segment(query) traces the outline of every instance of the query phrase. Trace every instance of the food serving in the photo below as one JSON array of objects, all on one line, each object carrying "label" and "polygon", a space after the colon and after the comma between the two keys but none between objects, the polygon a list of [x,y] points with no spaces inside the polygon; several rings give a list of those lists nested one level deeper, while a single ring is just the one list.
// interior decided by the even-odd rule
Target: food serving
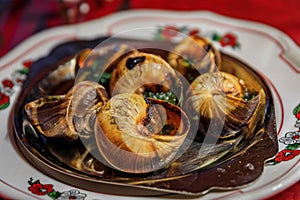
[{"label": "food serving", "polygon": [[[274,131],[274,120],[266,119],[266,115],[274,117],[274,112],[270,107],[272,100],[269,90],[257,74],[230,57],[222,53],[207,39],[199,36],[191,36],[172,46],[172,51],[149,48],[137,48],[134,42],[121,42],[96,49],[85,49],[66,61],[36,83],[39,96],[27,95],[24,105],[26,127],[38,137],[44,138],[47,149],[59,162],[81,173],[98,178],[102,181],[140,185],[165,189],[169,187],[162,183],[202,174],[202,170],[209,170],[226,163],[231,159],[245,156],[241,152],[249,150],[266,132]],[[47,89],[61,85],[71,73],[71,84],[61,94],[55,94]],[[212,186],[207,183],[206,189]]]}]

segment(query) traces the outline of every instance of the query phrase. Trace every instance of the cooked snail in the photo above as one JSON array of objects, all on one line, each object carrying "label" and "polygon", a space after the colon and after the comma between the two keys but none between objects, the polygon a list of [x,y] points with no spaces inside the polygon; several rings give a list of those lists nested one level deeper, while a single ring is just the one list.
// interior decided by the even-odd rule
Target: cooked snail
[{"label": "cooked snail", "polygon": [[198,77],[193,81],[189,90],[185,104],[186,111],[191,117],[199,120],[199,131],[204,134],[208,134],[218,136],[220,135],[220,138],[225,138],[234,136],[240,131],[242,127],[246,125],[257,109],[262,97],[261,92],[263,91],[253,91],[250,86],[246,86],[243,81],[231,74],[223,72],[215,72],[213,73],[206,73]]},{"label": "cooked snail", "polygon": [[45,94],[47,94],[51,93],[51,88],[53,88],[64,82],[70,81],[75,79],[76,76],[78,80],[78,71],[83,68],[84,68],[83,64],[85,59],[86,59],[92,50],[88,48],[81,51],[75,55],[67,59],[57,67],[57,69],[51,72],[43,79],[39,82],[37,88]]},{"label": "cooked snail", "polygon": [[182,85],[180,80],[175,72],[165,60],[159,56],[152,54],[134,51],[118,63],[116,68],[113,72],[110,82],[110,91],[111,95],[114,95],[122,93],[136,93],[147,97],[153,95],[151,94],[168,93],[169,92],[173,99],[175,104],[178,104],[181,99],[182,93]]},{"label": "cooked snail", "polygon": [[28,103],[25,106],[25,110],[32,124],[44,135],[48,137],[61,137],[73,141],[77,139],[80,134],[84,135],[89,133],[93,128],[92,118],[95,118],[95,112],[108,100],[107,94],[104,87],[97,83],[88,81],[84,81],[75,85],[67,94],[63,95],[49,96],[43,97]]},{"label": "cooked snail", "polygon": [[[169,175],[180,174],[197,170],[214,162],[229,152],[234,151],[243,137],[235,137],[247,126],[255,126],[256,121],[251,117],[264,108],[260,106],[264,98],[262,89],[254,89],[232,74],[224,72],[218,72],[221,68],[221,57],[219,52],[207,39],[197,36],[192,36],[185,39],[175,47],[174,52],[169,54],[168,62],[160,56],[135,50],[128,46],[121,45],[116,48],[112,46],[93,52],[89,49],[81,52],[72,63],[76,61],[76,65],[71,66],[77,73],[77,82],[69,92],[64,95],[48,96],[26,103],[25,110],[32,124],[46,137],[59,137],[67,140],[80,142],[80,149],[85,151],[76,151],[77,156],[69,160],[70,165],[78,170],[92,163],[98,163],[105,168],[109,167],[123,172],[140,174],[152,172],[170,167]],[[220,139],[215,147],[208,146],[204,147],[194,139],[195,132]],[[183,79],[176,71],[180,72],[192,84],[183,97]],[[96,81],[101,82],[105,78],[105,84],[101,85]],[[104,72],[112,76],[103,77]],[[94,81],[81,81],[89,78]],[[81,163],[88,157],[87,163]],[[78,145],[74,142],[71,145]],[[79,137],[84,140],[79,141]],[[203,151],[198,150],[203,147]]]},{"label": "cooked snail", "polygon": [[76,83],[85,80],[89,80],[93,81],[98,82],[105,87],[109,89],[109,81],[106,79],[110,79],[110,75],[115,67],[116,63],[118,63],[123,57],[127,55],[128,52],[132,51],[132,48],[130,46],[123,44],[114,44],[106,46],[101,48],[99,47],[92,50],[86,49],[79,54],[77,60],[77,64],[79,68],[76,72]]},{"label": "cooked snail", "polygon": [[85,136],[89,137],[93,132],[94,126],[94,122],[96,115],[99,110],[108,100],[108,94],[103,86],[95,82],[88,81],[84,81],[78,83],[73,86],[72,94],[72,98],[67,109],[67,114],[66,116],[69,127],[73,132],[78,133],[81,137],[85,137]]},{"label": "cooked snail", "polygon": [[185,139],[189,131],[190,123],[185,113],[178,107],[161,100],[149,99],[144,99],[141,95],[127,93],[124,93],[113,96],[102,108],[97,117],[97,121],[95,127],[95,136],[99,151],[109,166],[121,171],[133,173],[145,173],[154,171],[168,166],[178,155],[180,148],[183,148]]},{"label": "cooked snail", "polygon": [[69,92],[68,94],[64,95],[46,96],[30,102],[25,105],[25,110],[33,126],[35,126],[39,131],[41,133],[47,137],[61,137],[66,138],[70,140],[74,140],[77,139],[77,133],[72,132],[69,128],[66,118],[67,109],[71,96]]},{"label": "cooked snail", "polygon": [[215,48],[211,42],[206,38],[194,35],[195,36],[190,36],[184,39],[174,48],[173,52],[170,53],[168,57],[168,61],[170,65],[184,76],[185,76],[188,81],[191,82],[198,76],[201,74],[209,72],[214,72],[219,70],[221,66],[221,57],[220,53],[217,48]]}]

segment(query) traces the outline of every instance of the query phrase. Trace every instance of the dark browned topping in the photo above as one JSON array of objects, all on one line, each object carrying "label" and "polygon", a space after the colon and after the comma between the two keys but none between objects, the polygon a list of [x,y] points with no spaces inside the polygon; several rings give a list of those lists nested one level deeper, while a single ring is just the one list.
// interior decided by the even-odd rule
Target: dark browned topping
[{"label": "dark browned topping", "polygon": [[146,58],[145,56],[141,56],[141,57],[128,58],[126,62],[126,67],[129,69],[133,69],[137,64],[142,63],[144,62]]}]

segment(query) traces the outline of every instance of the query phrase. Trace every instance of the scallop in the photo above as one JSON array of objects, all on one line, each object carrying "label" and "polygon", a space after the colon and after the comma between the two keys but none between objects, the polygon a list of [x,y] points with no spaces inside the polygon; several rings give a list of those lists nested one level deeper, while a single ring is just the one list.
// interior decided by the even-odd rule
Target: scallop
[{"label": "scallop", "polygon": [[181,100],[182,96],[182,84],[180,79],[172,68],[164,59],[159,56],[153,54],[136,51],[134,51],[119,62],[116,67],[112,74],[110,82],[110,92],[112,96],[117,94],[126,93],[134,93],[139,94],[143,96],[147,96],[152,93],[154,94],[165,93],[169,92],[173,94],[177,99],[177,104],[179,104]]},{"label": "scallop", "polygon": [[50,95],[31,101],[25,105],[25,110],[30,121],[41,133],[47,137],[62,138],[72,141],[76,140],[79,135],[85,136],[91,134],[93,131],[94,120],[97,112],[103,105],[108,100],[108,96],[104,87],[95,82],[87,81],[83,81],[73,86],[73,87],[66,95]]},{"label": "scallop", "polygon": [[199,126],[198,128],[199,132],[205,135],[209,134],[223,139],[236,136],[249,122],[253,115],[254,115],[263,96],[260,91],[255,91],[245,84],[244,81],[231,74],[224,72],[215,72],[213,73],[206,73],[196,78],[191,84],[191,86],[187,94],[187,99],[185,103],[185,107],[186,111],[190,117],[199,121]]},{"label": "scallop", "polygon": [[155,171],[167,167],[176,159],[186,146],[185,140],[188,134],[190,126],[189,120],[183,110],[177,106],[168,103],[164,101],[152,99],[145,99],[137,94],[123,93],[114,96],[102,107],[97,117],[97,121],[95,124],[95,136],[98,148],[104,162],[111,167],[120,171],[130,173],[146,173]]},{"label": "scallop", "polygon": [[191,83],[195,78],[201,74],[206,73],[212,72],[219,71],[221,67],[221,56],[219,50],[206,38],[197,35],[193,35],[188,37],[184,39],[177,45],[175,47],[173,51],[169,53],[168,60],[169,64],[176,70],[182,74]]}]

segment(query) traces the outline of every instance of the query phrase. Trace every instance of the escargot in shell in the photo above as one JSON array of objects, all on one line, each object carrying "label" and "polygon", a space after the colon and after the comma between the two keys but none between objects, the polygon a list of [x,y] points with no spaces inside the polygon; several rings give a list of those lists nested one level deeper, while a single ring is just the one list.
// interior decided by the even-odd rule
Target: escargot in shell
[{"label": "escargot in shell", "polygon": [[185,147],[184,142],[189,130],[190,123],[185,113],[178,107],[161,100],[149,99],[145,99],[137,94],[123,93],[114,96],[102,107],[97,117],[97,121],[95,125],[95,137],[99,151],[102,156],[104,161],[111,167],[124,172],[135,173],[146,173],[161,169],[167,166],[178,157],[178,153],[183,152],[178,150]]},{"label": "escargot in shell", "polygon": [[41,133],[47,137],[58,137],[73,141],[77,139],[80,133],[81,135],[89,134],[93,129],[93,125],[92,119],[95,118],[95,111],[101,108],[108,98],[105,88],[96,82],[84,81],[73,86],[73,87],[66,95],[51,95],[34,100],[25,105],[25,110],[31,122]]},{"label": "escargot in shell", "polygon": [[221,56],[219,50],[206,38],[195,35],[187,37],[181,41],[178,45],[176,45],[172,52],[170,52],[168,57],[168,61],[170,65],[184,76],[185,76],[188,81],[191,82],[198,76],[203,73],[214,72],[219,70],[221,66]]},{"label": "escargot in shell", "polygon": [[157,55],[136,51],[134,51],[121,60],[113,72],[110,82],[110,92],[112,96],[117,94],[124,93],[136,93],[146,97],[150,97],[157,95],[161,93],[174,93],[168,97],[172,97],[174,104],[178,104],[181,100],[182,96],[182,85],[181,81],[175,72],[169,64],[161,57]]},{"label": "escargot in shell", "polygon": [[253,91],[250,86],[246,86],[244,82],[235,76],[225,72],[215,72],[213,73],[205,73],[196,78],[191,84],[185,104],[186,111],[190,116],[199,119],[199,131],[203,134],[208,134],[219,136],[221,139],[235,136],[240,131],[242,127],[248,124],[263,99],[263,91]]}]

